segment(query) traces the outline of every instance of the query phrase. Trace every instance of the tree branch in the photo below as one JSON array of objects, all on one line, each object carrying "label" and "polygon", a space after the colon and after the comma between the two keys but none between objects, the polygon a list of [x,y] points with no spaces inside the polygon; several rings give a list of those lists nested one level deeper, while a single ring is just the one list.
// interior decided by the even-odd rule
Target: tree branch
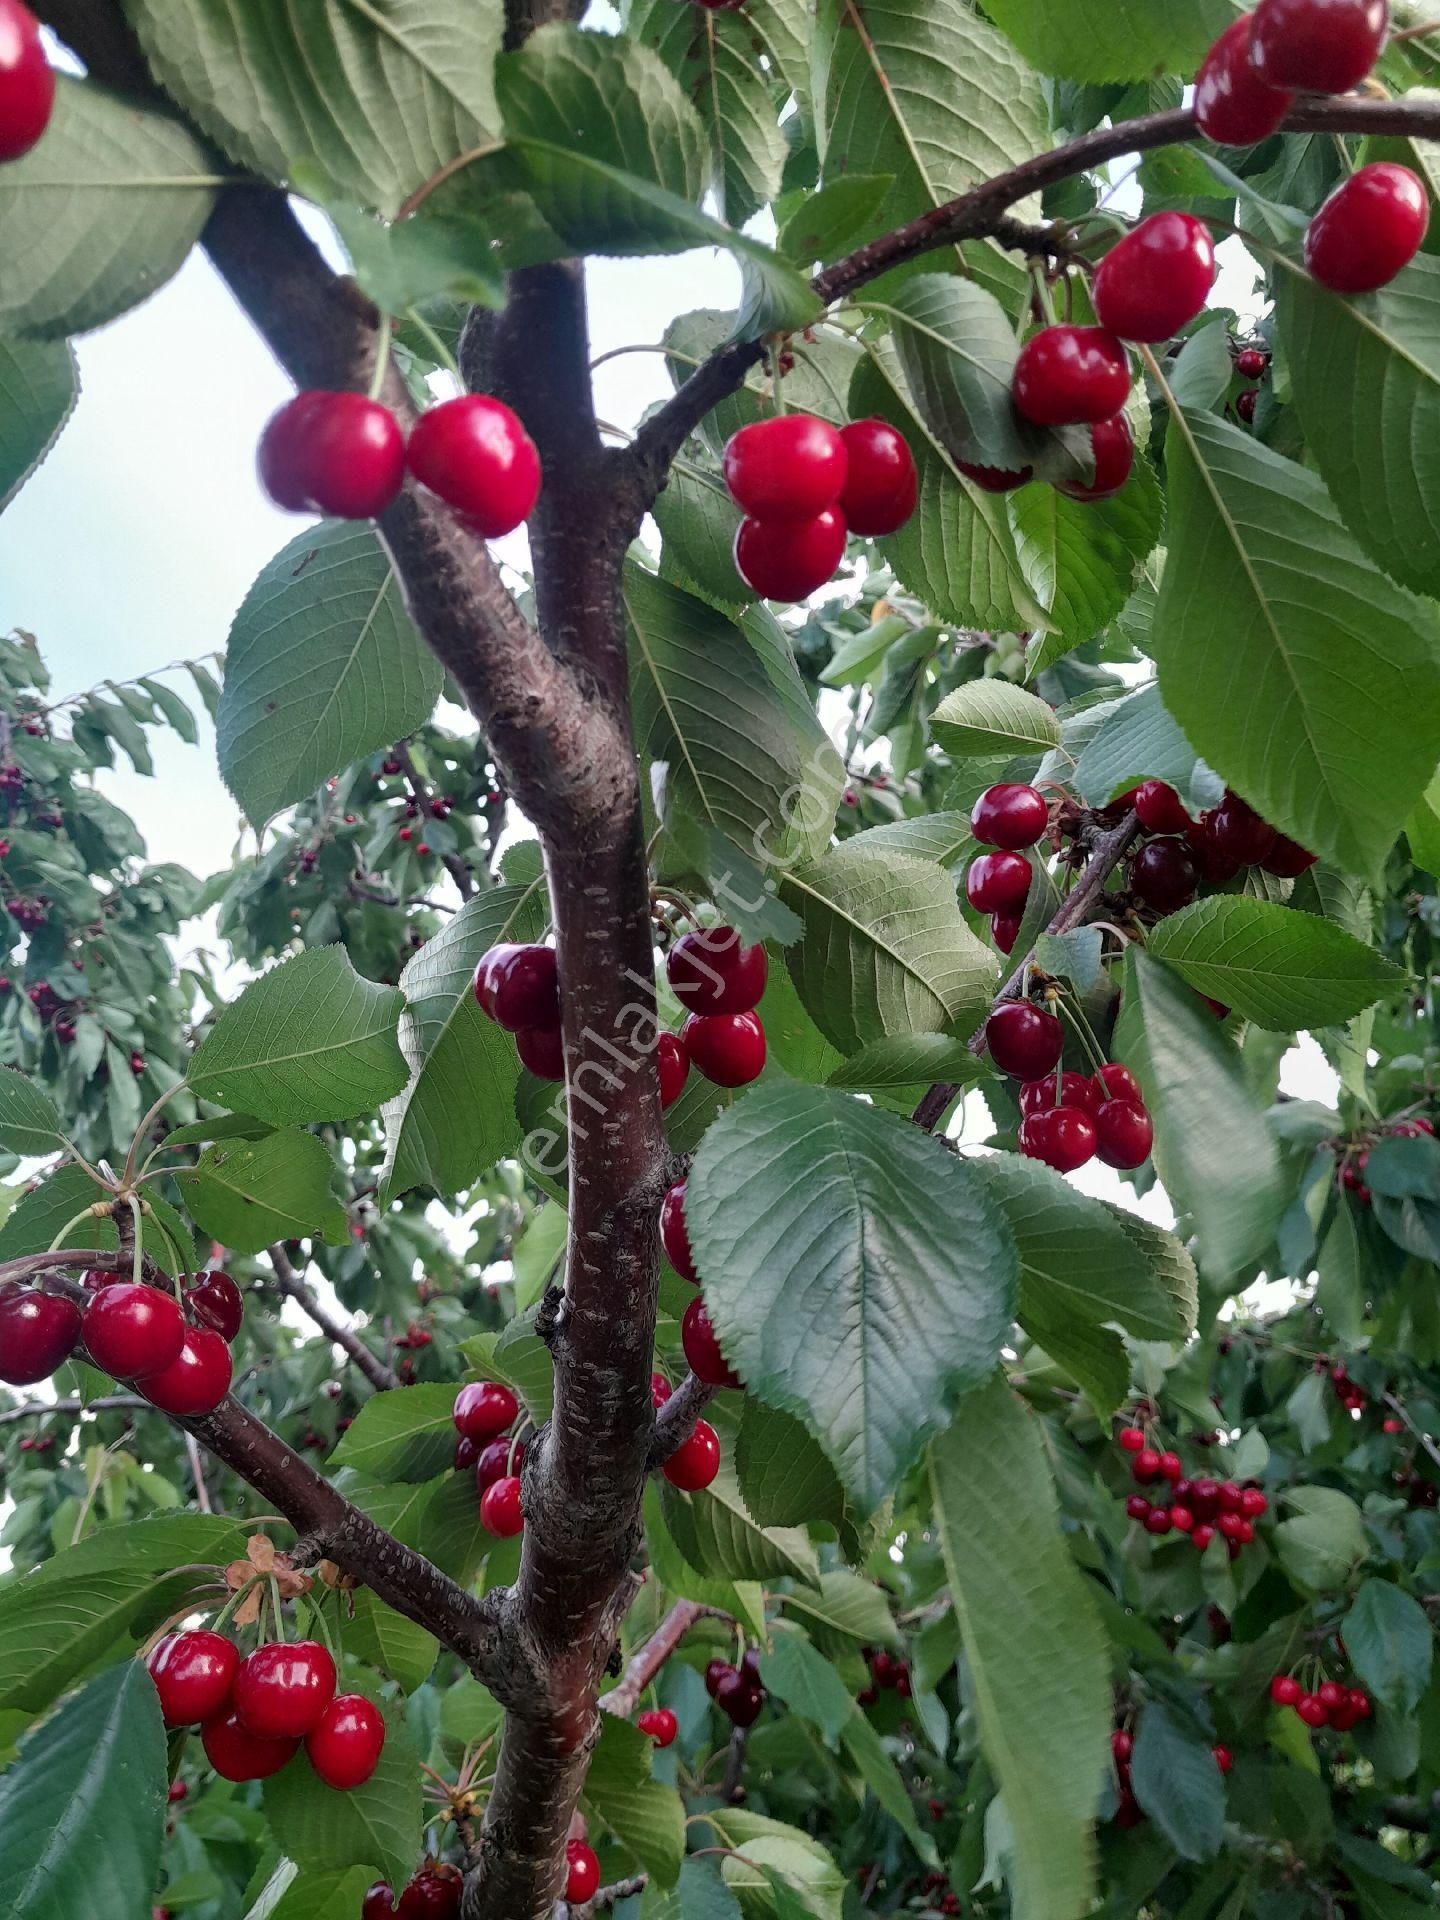
[{"label": "tree branch", "polygon": [[16,1423],[32,1418],[41,1419],[56,1415],[78,1415],[120,1411],[133,1412],[155,1411],[151,1404],[137,1395],[118,1394],[98,1398],[88,1402],[75,1398],[58,1399],[51,1402],[28,1402],[11,1407],[0,1407],[0,1426]]},{"label": "tree branch", "polygon": [[642,1695],[678,1648],[695,1622],[714,1610],[694,1602],[681,1600],[674,1605],[654,1633],[632,1657],[619,1684],[599,1700],[600,1709],[626,1719],[633,1713]]},{"label": "tree branch", "polygon": [[266,1250],[280,1291],[293,1300],[331,1342],[340,1347],[378,1391],[398,1390],[402,1384],[395,1372],[368,1349],[355,1331],[330,1313],[321,1303],[292,1264],[282,1245],[276,1244]]},{"label": "tree branch", "polygon": [[651,1472],[658,1471],[678,1448],[690,1438],[703,1411],[715,1395],[716,1389],[704,1383],[690,1371],[657,1415],[647,1463]]}]

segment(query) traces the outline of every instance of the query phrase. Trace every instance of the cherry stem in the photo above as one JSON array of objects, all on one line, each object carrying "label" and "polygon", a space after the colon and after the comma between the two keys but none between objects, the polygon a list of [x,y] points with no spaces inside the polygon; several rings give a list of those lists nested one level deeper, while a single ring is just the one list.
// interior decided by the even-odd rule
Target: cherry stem
[{"label": "cherry stem", "polygon": [[[133,1225],[133,1237],[131,1253],[131,1262],[132,1284],[138,1286],[142,1280],[143,1256],[141,1202],[133,1192],[128,1192],[125,1197],[131,1214]],[[176,1290],[178,1295],[178,1280]]]},{"label": "cherry stem", "polygon": [[276,1630],[276,1639],[283,1644],[288,1637],[278,1580],[272,1573],[267,1577]]},{"label": "cherry stem", "polygon": [[406,319],[428,344],[439,365],[449,372],[463,388],[464,382],[456,360],[438,333],[420,314],[414,306],[407,309]]},{"label": "cherry stem", "polygon": [[1426,22],[1394,31],[1389,35],[1389,45],[1395,45],[1424,37],[1434,33],[1440,33],[1440,19],[1433,19]]},{"label": "cherry stem", "polygon": [[127,1188],[133,1184],[140,1150],[151,1126],[170,1101],[185,1088],[185,1081],[177,1081],[174,1085],[156,1099],[138,1123],[123,1169],[120,1186]]},{"label": "cherry stem", "polygon": [[97,1216],[97,1206],[100,1212],[108,1211],[97,1203],[92,1203],[65,1224],[46,1249],[47,1253],[53,1253],[62,1247],[71,1230],[87,1220]]},{"label": "cherry stem", "polygon": [[1061,1011],[1069,1021],[1091,1062],[1098,1069],[1107,1064],[1077,997],[1070,993],[1057,996]]},{"label": "cherry stem", "polygon": [[393,322],[389,313],[381,313],[375,355],[375,362],[368,391],[368,399],[378,401],[389,373],[393,332]]}]

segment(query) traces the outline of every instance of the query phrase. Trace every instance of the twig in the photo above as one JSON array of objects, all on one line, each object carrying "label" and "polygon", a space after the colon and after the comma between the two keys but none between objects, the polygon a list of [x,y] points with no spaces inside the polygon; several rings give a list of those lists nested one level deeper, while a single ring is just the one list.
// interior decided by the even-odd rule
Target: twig
[{"label": "twig", "polygon": [[202,1513],[209,1514],[217,1511],[208,1488],[198,1444],[193,1434],[186,1433],[185,1440],[187,1457],[196,1492],[197,1504]]},{"label": "twig", "polygon": [[398,1375],[368,1349],[353,1329],[330,1313],[319,1301],[292,1264],[282,1245],[277,1243],[266,1250],[280,1290],[297,1304],[329,1340],[341,1348],[378,1391],[398,1390],[401,1385]]},{"label": "twig", "polygon": [[674,1605],[651,1637],[632,1657],[619,1684],[601,1698],[599,1704],[602,1710],[623,1718],[632,1714],[643,1693],[680,1645],[692,1626],[710,1610],[698,1603],[682,1600]]},{"label": "twig", "polygon": [[1384,1404],[1402,1420],[1434,1464],[1440,1467],[1440,1447],[1422,1430],[1404,1404],[1392,1393],[1386,1390],[1381,1397]]},{"label": "twig", "polygon": [[118,1411],[155,1411],[150,1403],[135,1395],[120,1394],[98,1398],[87,1403],[78,1398],[58,1399],[52,1402],[29,1402],[11,1407],[0,1407],[0,1426],[16,1423],[29,1419],[42,1419],[57,1415],[79,1415]]},{"label": "twig", "polygon": [[693,1372],[688,1374],[657,1415],[647,1463],[651,1472],[658,1471],[677,1449],[694,1433],[696,1423],[717,1390],[706,1385]]}]

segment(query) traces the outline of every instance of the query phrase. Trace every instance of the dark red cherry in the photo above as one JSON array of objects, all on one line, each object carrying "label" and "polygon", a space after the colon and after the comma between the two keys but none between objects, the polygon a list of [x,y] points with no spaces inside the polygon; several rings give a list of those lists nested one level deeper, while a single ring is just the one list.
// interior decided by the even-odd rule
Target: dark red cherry
[{"label": "dark red cherry", "polygon": [[1132,1476],[1139,1484],[1151,1484],[1162,1476],[1162,1457],[1159,1451],[1151,1447],[1145,1447],[1135,1454],[1132,1463]]},{"label": "dark red cherry", "polygon": [[1245,14],[1231,24],[1210,49],[1197,77],[1193,105],[1197,127],[1206,138],[1220,144],[1252,145],[1267,138],[1279,128],[1293,105],[1293,94],[1267,84],[1256,71],[1250,60],[1254,14]]},{"label": "dark red cherry", "polygon": [[[138,1383],[143,1397],[160,1410],[180,1418],[198,1418],[213,1412],[230,1391],[233,1369],[230,1349],[224,1339],[210,1327],[186,1328],[178,1357],[169,1366],[145,1375]],[[114,1290],[108,1289],[97,1298],[102,1302]]]},{"label": "dark red cherry", "polygon": [[1060,1059],[1064,1042],[1063,1027],[1056,1016],[1026,1001],[1012,1001],[996,1007],[985,1024],[986,1043],[992,1058],[1001,1071],[1025,1081],[1037,1080],[1054,1069]]},{"label": "dark red cherry", "polygon": [[646,1711],[638,1715],[636,1722],[637,1729],[652,1739],[658,1749],[667,1748],[674,1743],[679,1731],[678,1718],[670,1708],[660,1708]]},{"label": "dark red cherry", "polygon": [[704,1384],[718,1388],[735,1389],[742,1385],[739,1377],[726,1361],[703,1300],[697,1296],[687,1307],[682,1320],[682,1347],[685,1358],[691,1369]]},{"label": "dark red cherry", "polygon": [[693,1014],[686,1018],[681,1037],[688,1057],[700,1073],[717,1085],[732,1088],[748,1084],[759,1076],[765,1066],[767,1050],[764,1028],[757,1014],[747,1012],[734,1015],[705,1016]]},{"label": "dark red cherry", "polygon": [[134,1381],[174,1365],[180,1354],[186,1334],[185,1318],[174,1296],[143,1284],[120,1283],[103,1288],[86,1308],[82,1324],[82,1336],[93,1363],[119,1380]]},{"label": "dark red cherry", "polygon": [[387,1883],[380,1881],[373,1884],[365,1895],[361,1911],[361,1920],[395,1920],[398,1911],[393,1894]]},{"label": "dark red cherry", "polygon": [[1143,1523],[1150,1511],[1151,1503],[1143,1494],[1133,1493],[1125,1500],[1125,1511],[1129,1518]]},{"label": "dark red cherry", "polygon": [[1067,1071],[1059,1076],[1060,1084],[1057,1096],[1057,1079],[1054,1073],[1024,1084],[1019,1088],[1019,1104],[1023,1117],[1050,1111],[1060,1106],[1075,1108],[1094,1117],[1101,1103],[1101,1096],[1093,1081],[1083,1074]]},{"label": "dark red cherry", "polygon": [[1318,1728],[1325,1725],[1328,1719],[1328,1712],[1323,1702],[1314,1693],[1306,1693],[1301,1696],[1294,1709],[1303,1722],[1312,1728]]},{"label": "dark red cherry", "polygon": [[802,601],[833,577],[844,556],[847,533],[846,521],[838,508],[830,507],[803,521],[744,519],[736,532],[734,554],[736,568],[749,586],[762,598],[784,602]]},{"label": "dark red cherry", "polygon": [[683,1090],[688,1078],[691,1063],[679,1035],[664,1030],[657,1036],[656,1055],[661,1111],[671,1106]]},{"label": "dark red cherry", "polygon": [[296,396],[272,418],[263,432],[257,457],[261,481],[275,503],[291,511],[317,511],[337,518],[366,519],[382,513],[397,497],[404,478],[405,442],[395,415],[378,402],[354,392],[307,391]]},{"label": "dark red cherry", "polygon": [[847,425],[840,434],[848,459],[846,480],[838,502],[850,531],[862,536],[879,537],[895,532],[914,513],[918,489],[916,466],[907,441],[896,429],[880,419],[867,419]]},{"label": "dark red cherry", "polygon": [[514,411],[493,396],[472,393],[442,403],[425,411],[411,433],[407,458],[412,475],[442,499],[484,538],[497,538],[519,527],[534,509],[541,486],[541,463],[535,444]]},{"label": "dark red cherry", "polygon": [[0,1287],[0,1379],[11,1385],[30,1385],[49,1377],[69,1357],[79,1339],[82,1321],[80,1309],[66,1298],[8,1283]]},{"label": "dark red cherry", "polygon": [[306,1737],[306,1752],[315,1773],[329,1787],[337,1791],[352,1791],[373,1778],[385,1745],[386,1725],[379,1708],[363,1696],[348,1693],[332,1700]]},{"label": "dark red cherry", "polygon": [[732,497],[748,517],[769,523],[807,522],[835,507],[846,484],[848,465],[847,443],[831,424],[807,413],[791,413],[747,424],[730,437],[723,454],[723,475]]},{"label": "dark red cherry", "polygon": [[1133,433],[1125,414],[1118,414],[1090,428],[1090,437],[1094,463],[1094,474],[1090,482],[1062,481],[1057,483],[1057,490],[1069,497],[1083,502],[1092,502],[1111,497],[1123,488],[1133,468],[1135,452]]},{"label": "dark red cherry", "polygon": [[270,1739],[253,1734],[231,1709],[203,1725],[201,1736],[203,1749],[213,1769],[223,1780],[239,1783],[265,1779],[280,1771],[300,1749],[299,1738]]},{"label": "dark red cherry", "polygon": [[1205,836],[1224,862],[1234,862],[1237,867],[1259,863],[1270,853],[1275,841],[1275,831],[1246,803],[1237,796],[1228,792],[1221,804],[1206,815]]},{"label": "dark red cherry", "polygon": [[476,971],[474,989],[477,1002],[499,1025],[515,1034],[526,1028],[558,1030],[561,1024],[557,957],[554,949],[541,945],[500,943],[483,957]]},{"label": "dark red cherry", "polygon": [[582,1906],[592,1899],[599,1887],[600,1871],[598,1856],[584,1841],[572,1840],[566,1846],[566,1871],[565,1900],[572,1906]]},{"label": "dark red cherry", "polygon": [[430,1863],[417,1874],[402,1892],[398,1907],[399,1920],[458,1920],[464,1891],[463,1875],[450,1863]]},{"label": "dark red cherry", "polygon": [[1112,1099],[1102,1107],[1096,1119],[1097,1154],[1104,1163],[1116,1169],[1135,1169],[1142,1165],[1150,1155],[1153,1143],[1153,1124],[1144,1108],[1128,1101]]},{"label": "dark red cherry", "polygon": [[1043,795],[1035,787],[1022,783],[1003,783],[989,787],[975,802],[971,816],[971,827],[976,839],[982,843],[1013,851],[1028,849],[1040,839],[1048,823],[1048,807]]},{"label": "dark red cherry", "polygon": [[660,1236],[666,1257],[680,1276],[698,1286],[699,1281],[687,1228],[685,1213],[686,1183],[682,1181],[672,1186],[666,1193],[660,1212]]},{"label": "dark red cherry", "polygon": [[1062,1173],[1071,1172],[1086,1164],[1096,1153],[1097,1125],[1089,1114],[1078,1108],[1061,1106],[1028,1117],[1022,1122],[1018,1138],[1022,1154],[1041,1161]]},{"label": "dark red cherry", "polygon": [[526,1452],[525,1443],[502,1436],[487,1443],[479,1452],[475,1464],[477,1491],[482,1494],[487,1488],[503,1478],[519,1475]]},{"label": "dark red cherry", "polygon": [[956,465],[960,473],[983,491],[995,494],[1002,494],[1017,490],[1034,478],[1034,467],[1028,467],[1018,470],[1007,470],[957,461]]},{"label": "dark red cherry", "polygon": [[991,916],[991,936],[997,948],[1002,952],[1008,954],[1013,951],[1019,932],[1023,917],[1021,913],[1000,913]]},{"label": "dark red cherry", "polygon": [[481,1523],[489,1533],[498,1538],[511,1538],[519,1535],[524,1527],[521,1478],[517,1475],[507,1475],[488,1486],[481,1497],[480,1508]]},{"label": "dark red cherry", "polygon": [[706,1690],[713,1700],[720,1684],[727,1676],[738,1671],[731,1663],[720,1659],[714,1659],[707,1663],[703,1677]]},{"label": "dark red cherry", "polygon": [[1121,412],[1130,390],[1130,367],[1123,345],[1108,329],[1064,324],[1047,327],[1026,343],[1017,359],[1012,378],[1013,403],[1024,418],[1038,425],[1097,424]]},{"label": "dark red cherry", "polygon": [[565,1062],[563,1037],[559,1029],[535,1028],[523,1028],[516,1033],[516,1050],[521,1063],[538,1078],[559,1083],[565,1079]]},{"label": "dark red cherry", "polygon": [[1137,1105],[1144,1105],[1143,1095],[1138,1081],[1129,1069],[1118,1063],[1106,1063],[1094,1074],[1091,1085],[1095,1088],[1097,1110],[1107,1100],[1118,1100],[1131,1102]]},{"label": "dark red cherry", "polygon": [[734,1670],[719,1682],[714,1696],[716,1705],[736,1727],[748,1728],[753,1725],[763,1709],[765,1694],[760,1686],[740,1671]]},{"label": "dark red cherry", "polygon": [[652,1407],[657,1413],[672,1398],[674,1390],[671,1384],[665,1376],[658,1372],[651,1372]]},{"label": "dark red cherry", "polygon": [[1187,904],[1194,896],[1199,876],[1197,865],[1184,843],[1177,839],[1157,839],[1142,847],[1132,860],[1129,873],[1131,891],[1141,903],[1161,913],[1170,913]]},{"label": "dark red cherry", "polygon": [[745,1013],[756,1008],[764,992],[768,976],[768,956],[762,943],[747,946],[732,926],[721,925],[684,934],[674,945],[667,960],[667,977],[672,990],[687,1012],[707,1015]]},{"label": "dark red cherry", "polygon": [[1235,402],[1236,414],[1240,421],[1248,425],[1253,423],[1257,409],[1259,396],[1257,388],[1245,389],[1237,395]]},{"label": "dark red cherry", "polygon": [[234,1343],[243,1321],[243,1297],[234,1280],[222,1270],[197,1272],[185,1285],[185,1302],[194,1317],[217,1332],[229,1343]]},{"label": "dark red cherry", "polygon": [[1133,807],[1142,827],[1150,834],[1172,835],[1186,833],[1192,824],[1189,814],[1175,790],[1163,781],[1152,779],[1144,782],[1136,789],[1133,798]]},{"label": "dark red cherry", "polygon": [[1149,343],[1168,341],[1201,312],[1214,284],[1216,269],[1214,246],[1204,222],[1189,214],[1168,210],[1146,218],[1103,258],[1094,280],[1093,302],[1098,322],[1122,340]]},{"label": "dark red cherry", "polygon": [[17,160],[34,147],[49,124],[55,93],[55,76],[44,54],[38,20],[19,0],[0,0],[0,163]]},{"label": "dark red cherry", "polygon": [[1031,864],[1021,853],[1009,851],[978,855],[969,863],[965,882],[967,899],[976,912],[988,914],[1022,911],[1032,882]]},{"label": "dark red cherry", "polygon": [[314,1727],[336,1694],[336,1663],[326,1648],[317,1641],[271,1642],[256,1649],[241,1662],[234,1678],[233,1699],[235,1710],[245,1728],[266,1740],[303,1739]]},{"label": "dark red cherry", "polygon": [[497,1382],[479,1382],[463,1385],[457,1394],[452,1416],[455,1427],[461,1435],[481,1443],[487,1442],[506,1432],[518,1417],[519,1401],[509,1387]]},{"label": "dark red cherry", "polygon": [[1388,23],[1388,0],[1261,0],[1254,13],[1249,56],[1256,73],[1269,85],[1293,90],[1336,94],[1350,92],[1369,74],[1381,55]]},{"label": "dark red cherry", "polygon": [[1235,357],[1236,372],[1244,379],[1257,380],[1263,377],[1267,366],[1267,357],[1263,350],[1250,348],[1241,350]]},{"label": "dark red cherry", "polygon": [[1305,263],[1314,278],[1337,293],[1350,294],[1372,291],[1388,283],[1416,256],[1429,225],[1429,203],[1425,188],[1413,171],[1394,163],[1378,162],[1362,167],[1335,190],[1309,224],[1304,242]]},{"label": "dark red cherry", "polygon": [[461,1434],[456,1441],[453,1456],[453,1466],[456,1471],[466,1471],[476,1468],[481,1454],[481,1449],[479,1443]]},{"label": "dark red cherry", "polygon": [[663,1469],[666,1479],[680,1491],[697,1492],[709,1486],[718,1474],[720,1462],[720,1444],[715,1429],[702,1419],[697,1422],[694,1432],[667,1460]]},{"label": "dark red cherry", "polygon": [[168,1636],[157,1643],[145,1662],[154,1681],[167,1728],[197,1725],[219,1716],[227,1707],[241,1656],[235,1643],[222,1635],[202,1629]]},{"label": "dark red cherry", "polygon": [[1273,846],[1260,863],[1264,870],[1278,877],[1297,877],[1316,863],[1317,856],[1286,837],[1277,833]]}]

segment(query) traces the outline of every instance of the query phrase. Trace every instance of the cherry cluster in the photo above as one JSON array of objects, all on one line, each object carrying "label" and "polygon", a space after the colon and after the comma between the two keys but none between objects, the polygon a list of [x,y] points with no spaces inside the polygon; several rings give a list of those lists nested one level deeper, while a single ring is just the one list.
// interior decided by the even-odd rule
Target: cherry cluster
[{"label": "cherry cluster", "polygon": [[[688,1493],[703,1491],[714,1482],[720,1468],[720,1446],[718,1434],[711,1424],[700,1418],[688,1439],[670,1454],[662,1469],[666,1479],[680,1491]],[[674,1391],[665,1376],[657,1372],[651,1375],[652,1404],[657,1412],[668,1402]]]},{"label": "cherry cluster", "polygon": [[758,1650],[751,1648],[745,1651],[739,1666],[717,1659],[708,1663],[704,1676],[704,1686],[717,1707],[736,1727],[749,1729],[758,1718],[768,1697],[761,1682]]},{"label": "cherry cluster", "polygon": [[242,1658],[238,1646],[223,1634],[201,1629],[165,1637],[153,1648],[146,1662],[169,1730],[199,1726],[205,1754],[218,1775],[229,1782],[266,1779],[288,1764],[303,1743],[312,1768],[323,1782],[336,1791],[353,1791],[373,1777],[385,1745],[386,1727],[380,1710],[362,1695],[336,1693],[337,1671],[331,1652],[318,1641],[267,1642]]},{"label": "cherry cluster", "polygon": [[[743,1384],[725,1358],[702,1297],[697,1295],[683,1314],[681,1330],[683,1354],[692,1371],[704,1384],[719,1389],[739,1389]],[[660,1238],[667,1258],[680,1276],[698,1288],[701,1284],[695,1264],[685,1216],[686,1181],[678,1182],[667,1191],[660,1210]]]},{"label": "cherry cluster", "polygon": [[1369,1397],[1364,1387],[1349,1376],[1347,1367],[1343,1361],[1330,1361],[1327,1355],[1317,1355],[1312,1365],[1314,1372],[1328,1377],[1335,1395],[1347,1413],[1364,1413],[1369,1403]]},{"label": "cherry cluster", "polygon": [[1132,806],[1146,836],[1133,854],[1128,869],[1128,886],[1134,904],[1158,916],[1168,915],[1193,901],[1202,885],[1220,887],[1235,879],[1244,868],[1254,866],[1279,878],[1296,878],[1315,863],[1316,856],[1277,831],[1237,795],[1227,789],[1221,803],[1193,820],[1176,791],[1162,780],[1146,780],[1112,804]]},{"label": "cherry cluster", "polygon": [[274,415],[261,436],[257,464],[262,485],[275,503],[288,511],[321,513],[343,519],[367,519],[382,513],[398,495],[407,471],[454,510],[464,524],[483,538],[496,538],[517,528],[533,511],[541,486],[540,460],[533,442],[513,410],[491,395],[467,394],[427,409],[407,439],[396,416],[381,402],[354,392],[313,390],[300,392]]},{"label": "cherry cluster", "polygon": [[474,973],[473,995],[484,1014],[515,1036],[517,1052],[523,1065],[539,1077],[560,1082],[565,1078],[557,956],[553,948],[538,944],[499,943],[483,955]]},{"label": "cherry cluster", "polygon": [[1153,1142],[1153,1126],[1137,1081],[1127,1068],[1114,1062],[1102,1065],[1093,1077],[1060,1069],[1065,1031],[1054,1013],[1027,1000],[1006,1001],[993,1010],[985,1025],[986,1045],[998,1069],[1020,1080],[1022,1120],[1018,1138],[1021,1153],[1065,1173],[1075,1171],[1096,1156],[1115,1169],[1134,1170],[1148,1158]]},{"label": "cherry cluster", "polygon": [[[1261,346],[1249,346],[1232,350],[1232,358],[1236,372],[1243,379],[1258,381],[1265,376],[1269,363],[1268,352]],[[1259,388],[1252,386],[1244,389],[1236,396],[1235,411],[1239,419],[1247,425],[1253,423],[1259,400]]]},{"label": "cherry cluster", "polygon": [[[1141,1824],[1147,1817],[1134,1794],[1131,1779],[1131,1763],[1134,1747],[1134,1736],[1128,1727],[1122,1726],[1114,1730],[1111,1737],[1111,1749],[1118,1789],[1117,1805],[1113,1816],[1114,1824],[1123,1829],[1129,1829]],[[1234,1761],[1231,1749],[1221,1744],[1216,1744],[1210,1750],[1221,1775],[1229,1774],[1233,1767]]]},{"label": "cherry cluster", "polygon": [[1181,1457],[1175,1451],[1155,1449],[1140,1426],[1127,1426],[1118,1433],[1119,1447],[1131,1457],[1131,1476],[1140,1487],[1166,1483],[1167,1490],[1157,1502],[1138,1492],[1126,1497],[1126,1515],[1155,1537],[1177,1532],[1188,1535],[1195,1549],[1203,1553],[1217,1534],[1226,1541],[1230,1560],[1237,1559],[1243,1547],[1255,1541],[1255,1522],[1268,1511],[1269,1501],[1259,1484],[1186,1477]]},{"label": "cherry cluster", "polygon": [[1436,1135],[1435,1124],[1426,1115],[1416,1114],[1388,1122],[1369,1130],[1342,1144],[1337,1149],[1336,1181],[1340,1189],[1351,1196],[1359,1206],[1367,1208],[1373,1204],[1373,1196],[1365,1178],[1370,1150],[1378,1139],[1390,1137],[1411,1138]]},{"label": "cherry cluster", "polygon": [[857,1696],[857,1704],[863,1707],[874,1706],[882,1691],[894,1691],[901,1699],[909,1699],[912,1694],[912,1683],[909,1665],[904,1659],[883,1649],[868,1647],[861,1649],[870,1673],[870,1682]]},{"label": "cherry cluster", "polygon": [[1373,1710],[1370,1696],[1363,1688],[1346,1686],[1334,1680],[1325,1679],[1308,1688],[1291,1672],[1274,1676],[1269,1687],[1270,1699],[1278,1706],[1292,1709],[1307,1727],[1316,1730],[1327,1726],[1341,1732],[1348,1731],[1360,1721],[1369,1717]]},{"label": "cherry cluster", "polygon": [[16,161],[34,147],[48,126],[55,97],[55,76],[45,57],[38,20],[20,0],[0,0],[0,162]]},{"label": "cherry cluster", "polygon": [[456,1865],[431,1859],[420,1868],[397,1897],[384,1881],[374,1883],[364,1896],[360,1920],[459,1920],[464,1888],[463,1874]]},{"label": "cherry cluster", "polygon": [[525,1453],[524,1443],[509,1433],[519,1415],[519,1402],[510,1388],[498,1382],[480,1382],[463,1385],[456,1397],[452,1418],[458,1434],[454,1457],[456,1470],[474,1470],[479,1497],[481,1522],[492,1537],[516,1538],[524,1529],[520,1472]]},{"label": "cherry cluster", "polygon": [[0,1290],[0,1382],[26,1386],[47,1378],[79,1348],[90,1362],[123,1383],[132,1384],[155,1407],[176,1417],[193,1418],[212,1413],[229,1392],[233,1371],[230,1347],[243,1319],[243,1300],[233,1280],[221,1271],[200,1272],[185,1279],[180,1298],[158,1287],[125,1281],[116,1272],[96,1271],[85,1274],[84,1286],[95,1296],[83,1310],[67,1296],[9,1281]]},{"label": "cherry cluster", "polygon": [[916,508],[918,482],[914,459],[903,436],[881,419],[862,420],[839,430],[813,414],[789,413],[750,423],[731,436],[723,453],[723,474],[732,498],[745,514],[735,538],[735,566],[749,586],[767,600],[802,600],[832,578],[844,555],[848,532],[874,537],[894,533]]}]

